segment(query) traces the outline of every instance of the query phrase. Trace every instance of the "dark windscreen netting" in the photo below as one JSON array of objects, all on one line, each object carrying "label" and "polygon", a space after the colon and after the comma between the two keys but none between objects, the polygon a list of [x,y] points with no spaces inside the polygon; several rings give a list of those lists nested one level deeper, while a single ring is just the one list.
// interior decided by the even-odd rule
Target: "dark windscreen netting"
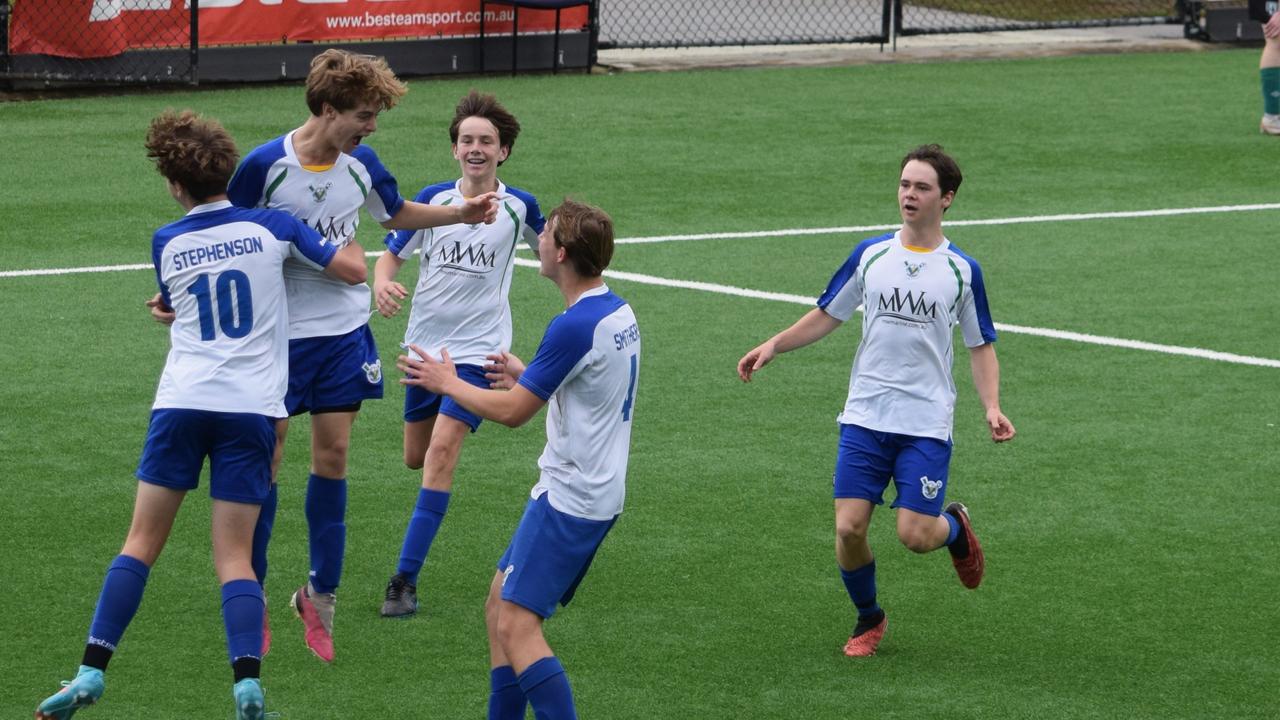
[{"label": "dark windscreen netting", "polygon": [[187,82],[194,78],[191,51],[191,10],[170,0],[0,0],[0,13],[7,16],[0,37],[0,72],[9,77],[54,81],[98,81],[118,83]]},{"label": "dark windscreen netting", "polygon": [[1172,0],[914,0],[826,0],[600,0],[601,47],[657,47],[872,41],[884,41],[890,30],[890,19],[895,18],[897,31],[909,33],[935,33],[1170,22],[1178,13]]}]

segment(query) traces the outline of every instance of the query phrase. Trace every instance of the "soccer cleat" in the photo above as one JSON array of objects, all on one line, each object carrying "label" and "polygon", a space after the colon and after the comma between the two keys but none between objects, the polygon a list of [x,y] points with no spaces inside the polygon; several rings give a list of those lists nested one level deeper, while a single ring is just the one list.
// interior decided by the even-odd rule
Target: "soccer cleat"
[{"label": "soccer cleat", "polygon": [[860,618],[843,650],[844,654],[849,657],[869,657],[875,654],[877,648],[887,629],[887,616],[881,610],[877,615],[864,619]]},{"label": "soccer cleat", "polygon": [[386,587],[384,604],[381,609],[381,616],[391,618],[406,618],[416,613],[418,609],[418,603],[416,593],[416,585],[410,583],[404,575],[398,573],[389,580]]},{"label": "soccer cleat", "polygon": [[236,720],[261,720],[265,717],[264,708],[264,694],[258,678],[246,678],[233,685],[233,695],[236,705]]},{"label": "soccer cleat", "polygon": [[61,690],[43,701],[36,709],[34,717],[38,720],[67,720],[78,710],[93,704],[100,698],[105,688],[102,670],[81,665],[77,675],[73,680],[63,681]]},{"label": "soccer cleat", "polygon": [[332,627],[336,598],[334,593],[317,593],[308,582],[292,595],[291,603],[295,612],[304,624],[306,645],[317,657],[326,662],[332,662],[334,658],[334,649],[332,635]]},{"label": "soccer cleat", "polygon": [[972,528],[966,506],[956,501],[946,506],[945,511],[953,516],[960,523],[960,531],[964,533],[967,549],[967,553],[962,556],[958,555],[954,543],[948,547],[955,569],[960,580],[965,587],[971,589],[977,588],[981,582],[985,569],[984,555],[978,539]]},{"label": "soccer cleat", "polygon": [[269,622],[269,615],[267,609],[269,607],[265,602],[264,597],[264,607],[262,631],[263,633],[263,642],[260,655],[264,658],[270,650],[272,637]]},{"label": "soccer cleat", "polygon": [[1260,131],[1264,134],[1276,136],[1280,136],[1280,116],[1276,115],[1269,115],[1263,114],[1260,124]]}]

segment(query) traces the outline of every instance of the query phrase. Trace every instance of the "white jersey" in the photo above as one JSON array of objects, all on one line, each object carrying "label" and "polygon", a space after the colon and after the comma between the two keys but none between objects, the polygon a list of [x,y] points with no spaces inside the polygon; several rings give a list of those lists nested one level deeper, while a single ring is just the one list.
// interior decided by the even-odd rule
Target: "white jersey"
[{"label": "white jersey", "polygon": [[[351,154],[341,153],[333,165],[319,172],[305,168],[299,161],[292,142],[296,130],[256,148],[244,158],[230,182],[227,195],[237,206],[274,208],[289,213],[314,228],[338,249],[354,239],[360,219],[359,210],[363,206],[377,222],[385,222],[398,213],[404,203],[394,178],[368,146],[358,145]],[[290,262],[284,268],[289,307],[291,339],[344,335],[368,323],[371,292],[366,284],[350,285],[317,272],[305,264]]]},{"label": "white jersey", "polygon": [[152,407],[248,413],[284,418],[288,370],[288,316],[281,270],[287,259],[318,271],[330,263],[338,248],[326,243],[318,234],[290,215],[270,210],[247,210],[222,201],[196,206],[184,218],[159,229],[154,235],[152,255],[163,300],[177,315],[170,329],[171,347]]},{"label": "white jersey", "polygon": [[[536,251],[537,237],[546,224],[535,198],[528,193],[498,183],[500,210],[493,224],[457,224],[415,231],[403,230],[387,235],[387,248],[403,260],[408,260],[416,249],[421,248],[420,268],[405,336],[405,344],[415,344],[439,358],[441,348],[446,346],[455,363],[484,365],[486,355],[509,350],[512,337],[511,313],[508,298],[517,244],[522,240]],[[455,205],[464,202],[459,181],[428,186],[417,195],[416,201],[433,205]]]},{"label": "white jersey", "polygon": [[956,388],[952,375],[952,331],[959,324],[966,346],[972,348],[997,340],[987,303],[982,275],[978,263],[945,240],[932,252],[917,252],[904,247],[897,232],[861,242],[833,278],[817,304],[829,315],[841,321],[849,320],[859,305],[863,305],[863,333],[852,367],[848,396],[838,422],[863,426],[878,431],[949,440],[952,432]]},{"label": "white jersey", "polygon": [[641,339],[634,314],[627,303],[603,286],[584,292],[570,308],[552,320],[535,355],[517,382],[550,404],[546,420],[547,443],[539,459],[540,479],[530,494],[534,499],[546,493],[553,508],[570,515],[595,520],[608,520],[622,512],[641,345]]}]

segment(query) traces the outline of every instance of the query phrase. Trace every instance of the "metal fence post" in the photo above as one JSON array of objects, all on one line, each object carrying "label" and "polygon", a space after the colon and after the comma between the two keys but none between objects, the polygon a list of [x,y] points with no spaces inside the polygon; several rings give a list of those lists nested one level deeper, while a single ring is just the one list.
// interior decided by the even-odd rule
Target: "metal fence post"
[{"label": "metal fence post", "polygon": [[9,50],[9,35],[8,30],[9,26],[10,10],[9,0],[0,0],[0,75],[7,77],[11,71],[11,64]]},{"label": "metal fence post", "polygon": [[199,5],[199,0],[191,0],[190,5],[190,21],[189,80],[190,84],[194,86],[199,85],[198,68],[199,42],[199,25],[198,21]]},{"label": "metal fence post", "polygon": [[588,18],[589,36],[588,57],[587,59],[588,71],[596,66],[598,61],[599,23],[599,0],[592,0],[588,5]]}]

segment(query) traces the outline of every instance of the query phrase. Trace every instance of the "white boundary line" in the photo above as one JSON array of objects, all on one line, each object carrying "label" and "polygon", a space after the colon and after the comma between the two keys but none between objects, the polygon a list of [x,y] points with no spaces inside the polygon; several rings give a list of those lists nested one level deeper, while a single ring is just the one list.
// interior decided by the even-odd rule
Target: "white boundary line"
[{"label": "white boundary line", "polygon": [[[1161,209],[1150,210],[1048,215],[953,221],[944,222],[944,227],[985,226],[1033,223],[1160,217],[1202,214],[1280,210],[1280,203]],[[619,238],[615,242],[619,244],[636,244],[661,242],[819,235],[897,230],[901,224],[791,229],[778,230]]]},{"label": "white boundary line", "polygon": [[[1083,343],[1176,355],[1254,366],[1280,368],[1280,360],[1240,355],[1198,348],[1167,345],[1043,328],[1038,328],[997,323],[996,328],[1001,331]],[[1280,203],[1160,209],[1153,210],[1047,215],[947,222],[943,226],[976,226],[1173,216],[1199,214],[1280,210]],[[616,239],[617,244],[632,244],[719,239],[733,239],[838,234],[881,231],[897,229],[899,224],[818,228],[807,228],[764,231],[655,236]],[[790,294],[762,291],[704,282],[676,280],[634,273],[607,271],[605,276],[632,282],[812,306],[814,299]],[[1,278],[113,272],[152,269],[150,264],[123,265],[0,271]],[[536,261],[517,257],[516,264],[525,267],[539,267]],[[381,252],[367,252],[366,256],[377,257]]]},{"label": "white boundary line", "polygon": [[[1240,355],[1198,348],[1175,346],[1050,329],[995,323],[996,329],[1003,332],[1036,336],[1082,343],[1184,356],[1252,366],[1280,368],[1280,360]],[[605,271],[605,277],[626,281],[659,286],[694,290],[757,299],[778,301],[813,307],[816,299],[792,294],[762,291],[704,282],[676,280],[641,274],[625,272]],[[535,268],[539,266],[536,261],[517,258],[516,265]]]}]

